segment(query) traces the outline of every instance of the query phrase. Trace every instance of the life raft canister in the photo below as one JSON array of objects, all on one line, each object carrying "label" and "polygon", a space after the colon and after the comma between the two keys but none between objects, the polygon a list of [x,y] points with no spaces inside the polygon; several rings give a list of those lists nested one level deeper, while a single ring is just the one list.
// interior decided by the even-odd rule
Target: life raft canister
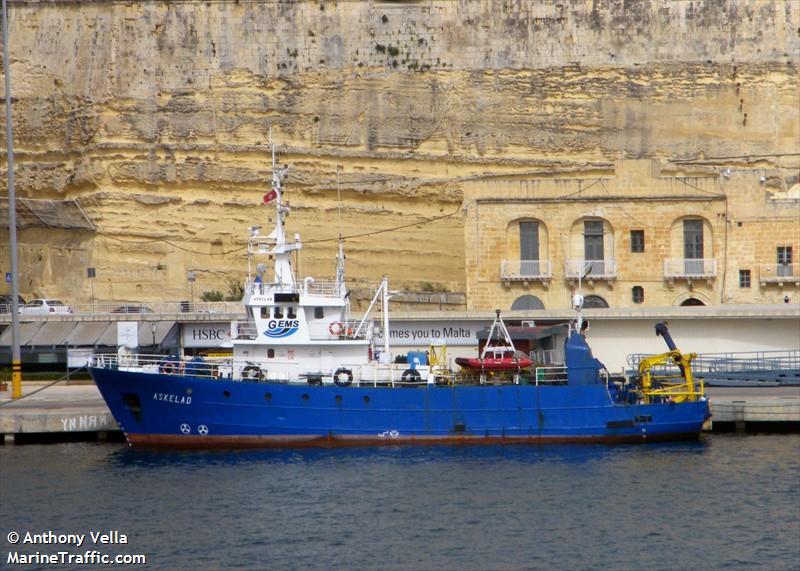
[{"label": "life raft canister", "polygon": [[349,386],[352,382],[353,378],[353,373],[348,369],[344,368],[340,368],[336,370],[333,376],[334,383],[340,387],[345,387]]}]

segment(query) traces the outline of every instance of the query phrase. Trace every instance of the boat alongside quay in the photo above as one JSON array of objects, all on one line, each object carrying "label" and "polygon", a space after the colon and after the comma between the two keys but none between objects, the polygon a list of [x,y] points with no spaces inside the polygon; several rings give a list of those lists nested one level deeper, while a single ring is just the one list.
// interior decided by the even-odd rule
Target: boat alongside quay
[{"label": "boat alongside quay", "polygon": [[[113,416],[131,445],[187,447],[355,446],[397,444],[444,444],[571,442],[643,442],[696,438],[710,413],[702,385],[693,381],[688,360],[672,347],[667,357],[682,360],[681,377],[646,376],[624,382],[612,379],[586,343],[580,293],[574,299],[575,316],[564,339],[564,362],[546,365],[506,354],[511,347],[494,345],[501,367],[487,360],[486,347],[479,360],[483,366],[466,366],[466,372],[452,371],[420,354],[393,355],[389,343],[389,288],[384,277],[364,317],[351,318],[341,240],[334,280],[296,279],[291,255],[303,247],[298,234],[288,241],[284,225],[288,210],[281,182],[286,170],[277,168],[273,151],[272,189],[264,199],[276,209],[275,228],[265,237],[253,226],[248,244],[248,272],[243,301],[246,318],[232,326],[233,358],[220,360],[149,357],[121,349],[117,355],[94,355],[89,370]],[[274,263],[273,279],[266,281],[266,266],[256,259],[267,255]],[[371,316],[373,309],[380,307],[380,327]],[[495,325],[505,330],[498,311]],[[376,328],[381,330],[382,343],[377,342]]]}]

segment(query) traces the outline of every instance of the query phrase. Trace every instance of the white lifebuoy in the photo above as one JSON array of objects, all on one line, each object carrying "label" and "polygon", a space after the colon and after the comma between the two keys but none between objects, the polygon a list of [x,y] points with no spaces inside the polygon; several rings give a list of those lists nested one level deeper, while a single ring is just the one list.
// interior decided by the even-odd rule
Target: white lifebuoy
[{"label": "white lifebuoy", "polygon": [[256,381],[262,380],[264,376],[262,371],[259,366],[253,365],[247,365],[242,369],[241,374],[243,380],[247,380]]},{"label": "white lifebuoy", "polygon": [[338,322],[331,322],[329,326],[329,331],[331,335],[337,336],[341,335],[343,331],[343,327],[342,323]]},{"label": "white lifebuoy", "polygon": [[346,387],[350,385],[353,380],[353,376],[352,372],[348,369],[344,368],[340,368],[336,370],[333,376],[334,383],[340,387]]}]

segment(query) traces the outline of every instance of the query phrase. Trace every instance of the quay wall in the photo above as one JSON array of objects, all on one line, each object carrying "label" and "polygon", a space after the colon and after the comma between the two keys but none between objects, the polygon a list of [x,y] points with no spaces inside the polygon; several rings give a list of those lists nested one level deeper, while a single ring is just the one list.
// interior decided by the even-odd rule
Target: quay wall
[{"label": "quay wall", "polygon": [[[288,226],[309,242],[297,261],[302,274],[331,275],[337,235],[347,236],[348,277],[365,286],[385,272],[396,287],[421,291],[467,291],[469,270],[465,252],[472,248],[461,206],[466,184],[480,185],[485,196],[494,194],[497,175],[561,173],[590,178],[610,171],[618,158],[659,158],[680,163],[683,172],[707,174],[724,168],[761,169],[767,191],[792,197],[800,164],[798,99],[800,4],[781,0],[722,0],[627,2],[616,0],[536,2],[521,0],[429,1],[243,2],[9,0],[12,86],[20,222],[21,288],[23,295],[65,297],[67,301],[183,299],[242,280],[247,226],[269,225],[267,212],[257,209],[269,178],[268,132],[280,146],[281,162],[291,164],[287,185],[293,210]],[[480,292],[478,306],[491,307],[493,293]],[[0,263],[7,266],[8,248],[0,248]],[[186,283],[188,270],[197,275],[194,285]],[[96,268],[97,278],[87,280],[88,267]]]}]

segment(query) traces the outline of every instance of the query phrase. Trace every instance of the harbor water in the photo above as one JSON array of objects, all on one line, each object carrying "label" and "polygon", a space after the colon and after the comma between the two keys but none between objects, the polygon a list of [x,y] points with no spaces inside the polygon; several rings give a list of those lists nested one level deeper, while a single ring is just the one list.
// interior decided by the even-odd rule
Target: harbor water
[{"label": "harbor water", "polygon": [[628,446],[573,445],[569,446],[446,447],[218,452],[152,452],[132,450],[121,444],[81,443],[0,447],[0,541],[3,547],[0,568],[87,568],[83,565],[9,565],[9,553],[85,553],[87,546],[9,543],[9,534],[87,534],[91,531],[124,535],[128,543],[92,544],[88,548],[112,554],[145,554],[148,569],[204,569],[515,570],[529,569],[620,570],[737,569],[792,570],[800,567],[800,438],[796,435],[712,435],[695,442]]}]

